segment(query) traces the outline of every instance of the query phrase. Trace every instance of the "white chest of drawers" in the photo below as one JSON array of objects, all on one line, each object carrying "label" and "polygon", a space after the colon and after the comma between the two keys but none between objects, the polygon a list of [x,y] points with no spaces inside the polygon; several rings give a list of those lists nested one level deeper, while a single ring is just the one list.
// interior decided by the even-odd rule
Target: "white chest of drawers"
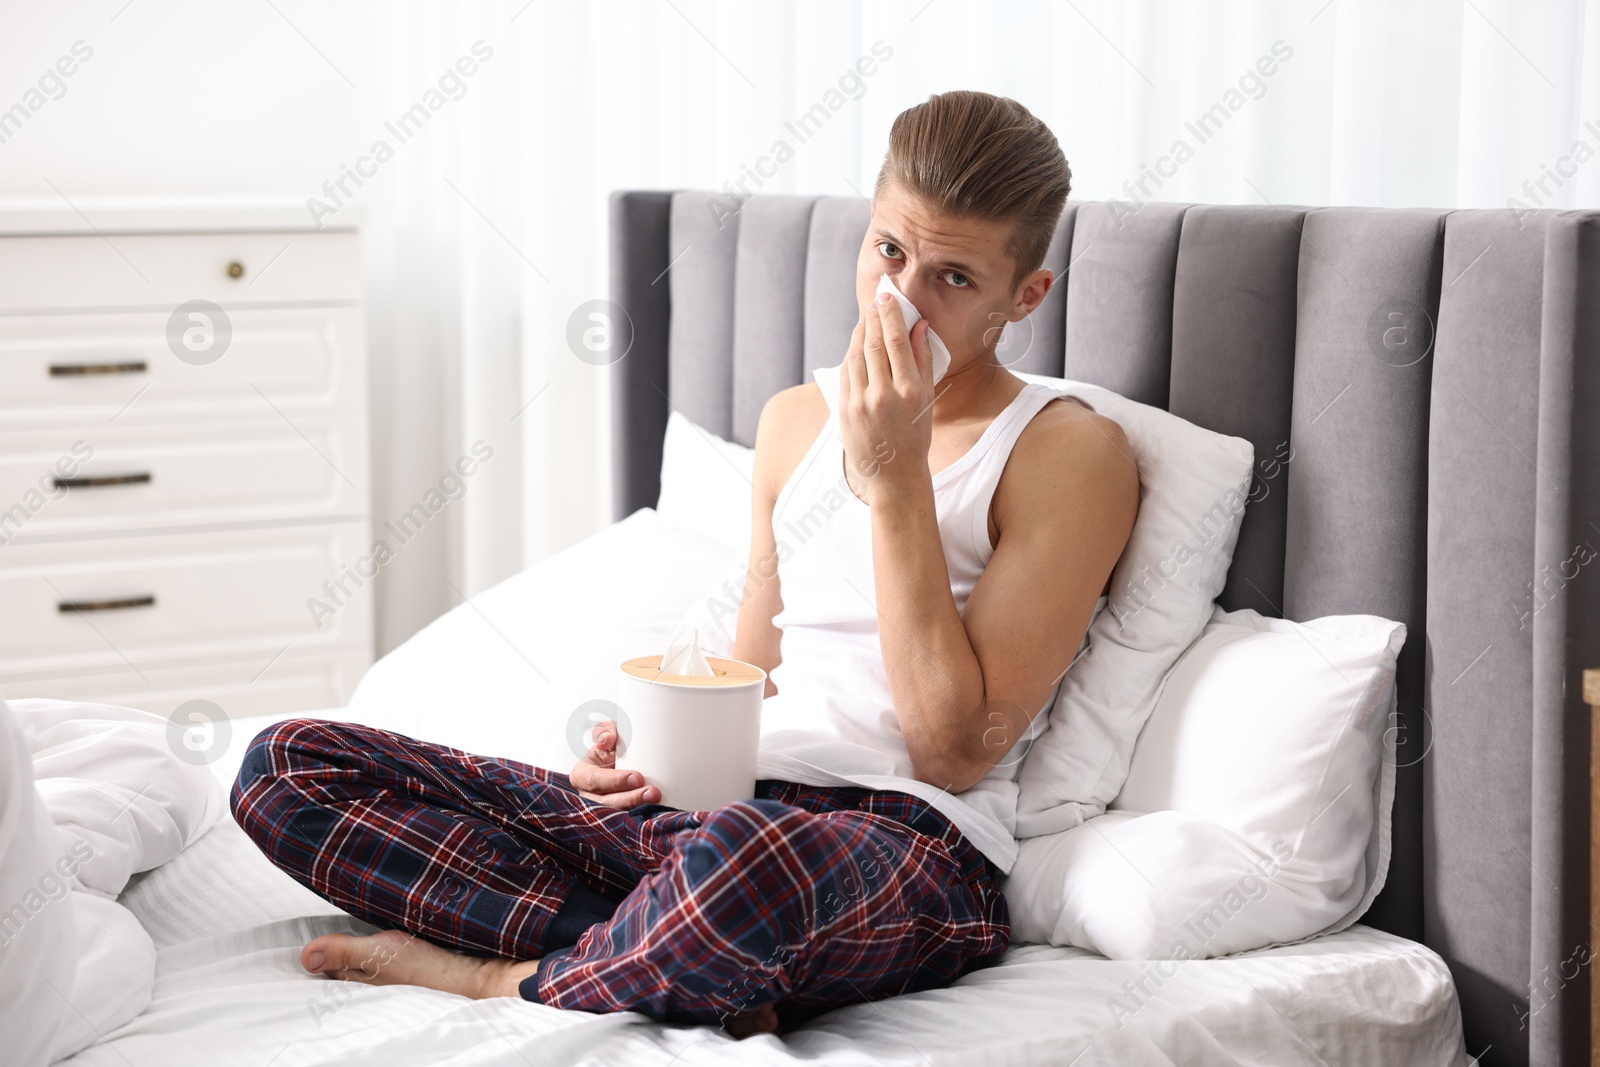
[{"label": "white chest of drawers", "polygon": [[366,361],[359,234],[353,229],[314,231],[302,206],[202,209],[79,206],[0,211],[0,695],[57,697],[121,704],[168,714],[189,700],[207,700],[232,717],[342,706],[373,656],[372,588],[348,576],[371,548]]}]

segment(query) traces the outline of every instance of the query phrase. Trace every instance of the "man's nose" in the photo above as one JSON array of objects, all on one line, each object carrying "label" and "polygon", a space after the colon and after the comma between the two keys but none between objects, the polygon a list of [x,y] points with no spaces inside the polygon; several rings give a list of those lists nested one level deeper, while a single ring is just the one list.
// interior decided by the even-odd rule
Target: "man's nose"
[{"label": "man's nose", "polygon": [[896,281],[901,292],[912,304],[925,314],[924,299],[931,295],[931,281],[928,276],[931,271],[919,267],[909,270],[902,271]]}]

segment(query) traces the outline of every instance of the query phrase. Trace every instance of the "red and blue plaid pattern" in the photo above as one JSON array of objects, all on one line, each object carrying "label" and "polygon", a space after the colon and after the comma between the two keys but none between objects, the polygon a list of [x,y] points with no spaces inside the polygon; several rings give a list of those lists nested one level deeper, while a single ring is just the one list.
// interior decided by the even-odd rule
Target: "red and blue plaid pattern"
[{"label": "red and blue plaid pattern", "polygon": [[928,803],[901,792],[761,781],[755,798],[710,811],[682,811],[657,804],[621,811],[581,797],[564,774],[513,761],[481,757],[372,728],[313,720],[290,720],[264,731],[252,743],[230,797],[235,819],[275,865],[355,917],[473,954],[542,961],[521,992],[548,1005],[599,1012],[634,1010],[661,1021],[718,1022],[773,1003],[786,1025],[834,1007],[945,985],[968,970],[993,963],[1009,942],[1009,921],[994,866]]}]

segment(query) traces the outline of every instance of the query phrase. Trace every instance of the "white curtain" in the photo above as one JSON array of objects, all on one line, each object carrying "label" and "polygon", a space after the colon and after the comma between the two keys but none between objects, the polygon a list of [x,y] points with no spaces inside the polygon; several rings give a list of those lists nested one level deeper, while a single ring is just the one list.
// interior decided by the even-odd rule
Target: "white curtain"
[{"label": "white curtain", "polygon": [[[366,128],[399,115],[480,39],[494,51],[418,137],[400,147],[367,198],[375,387],[379,521],[408,507],[478,440],[495,449],[434,539],[388,569],[380,594],[380,646],[388,648],[443,610],[610,521],[608,371],[577,360],[565,340],[572,310],[607,293],[607,195],[617,188],[721,188],[742,178],[748,191],[852,195],[869,191],[895,114],[939,90],[973,87],[1017,98],[1052,126],[1071,162],[1079,199],[1501,208],[1600,204],[1600,1],[1262,0],[1167,2],[882,0],[607,0],[592,3],[512,2],[449,10],[418,2],[371,7],[358,28]],[[821,103],[830,117],[803,142],[785,125]],[[781,140],[794,150],[783,163],[761,162]]]}]

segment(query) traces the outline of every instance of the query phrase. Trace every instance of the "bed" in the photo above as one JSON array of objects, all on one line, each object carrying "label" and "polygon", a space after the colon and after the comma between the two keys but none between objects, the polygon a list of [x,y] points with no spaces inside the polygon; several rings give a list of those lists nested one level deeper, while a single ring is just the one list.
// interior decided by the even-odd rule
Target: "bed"
[{"label": "bed", "polygon": [[[420,989],[359,987],[305,976],[297,966],[298,950],[312,935],[360,926],[268,864],[237,826],[226,818],[175,859],[135,879],[120,898],[152,935],[158,951],[155,998],[139,1018],[67,1062],[75,1067],[136,1064],[626,1064],[776,1063],[869,1064],[1465,1064],[1453,984],[1440,956],[1423,946],[1362,925],[1318,941],[1217,960],[1186,962],[1130,1017],[1112,1010],[1143,965],[1110,961],[1079,949],[1016,945],[999,966],[967,975],[952,986],[831,1012],[792,1034],[734,1041],[716,1028],[657,1024],[633,1012],[604,1017],[515,1001],[476,1002]],[[727,546],[668,524],[648,508],[459,607],[375,667],[346,708],[316,714],[382,725],[471,747],[549,763],[565,758],[565,712],[598,695],[620,648],[652,647],[734,560]],[[233,738],[212,768],[219,782],[230,781],[249,736],[274,719],[266,718],[233,722]],[[530,605],[565,604],[557,625]],[[606,633],[598,648],[578,634]],[[441,662],[471,670],[440,671]]]},{"label": "bed", "polygon": [[[1600,248],[1593,214],[1071,204],[1046,261],[1065,279],[1011,352],[1016,369],[1092,382],[1252,443],[1263,466],[1220,603],[1295,618],[1364,611],[1404,622],[1412,633],[1398,666],[1400,751],[1388,885],[1363,922],[1335,935],[1221,959],[1184,962],[1129,1014],[1111,1007],[1145,972],[1076,949],[1016,943],[999,964],[938,989],[830,1012],[791,1034],[733,1041],[714,1029],[656,1024],[633,1013],[597,1017],[518,1002],[470,1002],[427,991],[332,984],[300,974],[295,955],[308,937],[354,923],[271,868],[226,820],[169,863],[135,878],[122,897],[158,946],[155,996],[147,1011],[68,1063],[663,1063],[1350,1064],[1581,1063],[1587,975],[1535,985],[1587,941],[1583,886],[1585,766],[1576,670],[1600,656],[1600,581],[1571,581],[1559,599],[1531,600],[1532,578],[1567,558],[1600,494],[1600,429],[1576,416],[1600,396],[1591,305]],[[712,435],[750,446],[762,401],[836,359],[855,316],[850,278],[867,211],[862,200],[756,196],[731,218],[706,211],[710,193],[634,191],[612,197],[613,309],[627,339],[611,367],[617,524],[449,612],[372,668],[347,707],[323,713],[545,765],[571,764],[567,727],[585,701],[605,697],[615,663],[654,646],[735,560],[728,546],[655,513],[666,420],[675,409]],[[257,723],[242,721],[215,774],[226,780]]]}]

